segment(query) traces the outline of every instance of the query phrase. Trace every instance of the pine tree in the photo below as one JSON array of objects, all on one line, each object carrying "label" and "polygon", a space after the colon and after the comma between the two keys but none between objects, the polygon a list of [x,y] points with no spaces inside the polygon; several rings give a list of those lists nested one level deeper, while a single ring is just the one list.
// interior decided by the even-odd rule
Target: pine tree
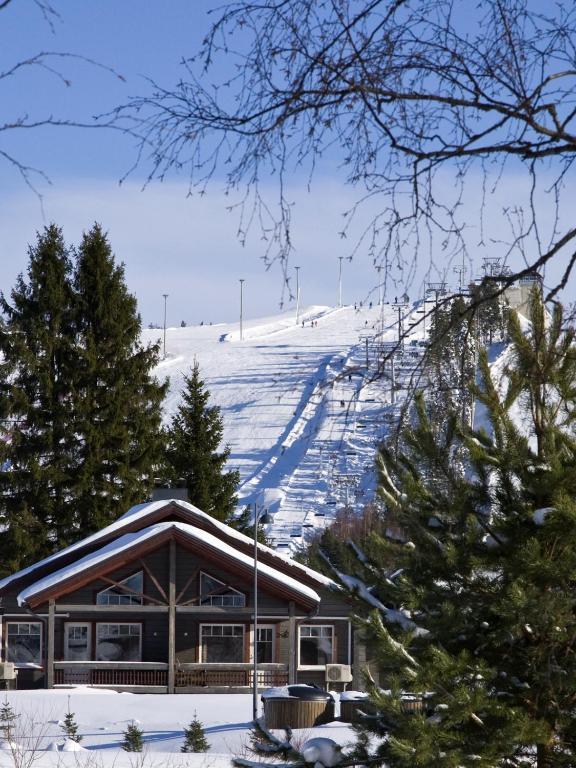
[{"label": "pine tree", "polygon": [[76,433],[81,437],[74,493],[79,516],[78,526],[83,536],[97,530],[114,520],[129,507],[145,498],[152,484],[153,469],[162,457],[161,427],[161,405],[167,385],[158,383],[150,374],[158,359],[158,346],[143,347],[140,343],[141,324],[135,297],[129,293],[125,283],[123,267],[116,264],[106,235],[97,223],[83,237],[75,264],[75,302],[74,306],[77,360],[75,401]]},{"label": "pine tree", "polygon": [[210,745],[205,736],[203,724],[198,719],[196,712],[194,718],[191,722],[188,727],[184,729],[185,741],[181,748],[181,752],[185,753],[192,752],[206,752],[210,749]]},{"label": "pine tree", "polygon": [[14,732],[15,724],[18,718],[18,716],[6,698],[5,698],[0,708],[0,737],[7,742],[12,742],[14,738]]},{"label": "pine tree", "polygon": [[67,739],[74,741],[78,743],[82,740],[82,736],[78,734],[78,725],[75,719],[75,714],[70,711],[70,697],[68,697],[68,710],[60,727]]},{"label": "pine tree", "polygon": [[0,408],[3,419],[4,462],[0,465],[0,493],[2,497],[2,534],[0,538],[0,561],[4,570],[10,572],[52,551],[58,541],[66,541],[74,522],[74,508],[71,489],[77,440],[72,424],[73,336],[71,262],[59,228],[53,224],[38,234],[35,246],[30,248],[27,278],[19,276],[9,299],[0,294],[0,307],[4,316],[0,320]]},{"label": "pine tree", "polygon": [[143,746],[143,731],[135,722],[131,722],[123,733],[124,739],[122,746],[122,750],[129,752],[142,752]]},{"label": "pine tree", "polygon": [[231,450],[227,447],[218,452],[223,437],[223,424],[219,407],[208,405],[210,394],[200,376],[199,365],[195,362],[190,375],[185,377],[185,389],[182,395],[183,401],[175,414],[167,431],[166,465],[169,478],[175,481],[181,478],[186,482],[190,502],[208,514],[222,521],[228,521],[233,512],[237,501],[235,494],[239,481],[239,472],[223,470]]},{"label": "pine tree", "polygon": [[430,395],[428,404],[431,411],[435,410],[439,417],[443,418],[446,410],[460,409],[461,419],[469,418],[472,400],[470,391],[467,385],[473,374],[476,357],[478,318],[470,309],[470,304],[463,297],[456,297],[436,309],[432,316],[429,334],[429,344],[426,357],[426,374],[430,382]]},{"label": "pine tree", "polygon": [[[402,525],[403,543],[378,537],[363,577],[383,606],[364,620],[379,658],[382,688],[373,686],[371,694],[379,716],[358,725],[363,736],[356,748],[357,763],[374,758],[394,768],[474,765],[483,768],[506,765],[568,768],[576,763],[576,658],[572,652],[576,626],[576,353],[574,329],[564,330],[562,310],[557,305],[549,318],[536,294],[532,300],[530,333],[524,334],[515,315],[509,321],[510,344],[502,382],[493,381],[486,354],[480,356],[481,383],[476,387],[477,411],[487,428],[474,430],[459,420],[459,413],[448,414],[443,424],[430,420],[425,401],[420,396],[413,425],[403,433],[401,452],[382,450],[381,493],[390,514]],[[421,711],[407,711],[406,691],[421,697]],[[373,751],[367,736],[385,736]],[[395,557],[394,576],[388,566],[390,553]]]},{"label": "pine tree", "polygon": [[[254,515],[250,505],[247,505],[239,515],[230,518],[226,521],[231,527],[249,537],[254,538]],[[262,544],[268,544],[264,527],[259,516],[256,533],[257,541]]]}]

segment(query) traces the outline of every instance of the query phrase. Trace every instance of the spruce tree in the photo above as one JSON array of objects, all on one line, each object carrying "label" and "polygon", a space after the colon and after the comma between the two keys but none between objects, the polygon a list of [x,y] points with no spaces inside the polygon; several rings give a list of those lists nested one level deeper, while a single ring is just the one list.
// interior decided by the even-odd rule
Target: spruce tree
[{"label": "spruce tree", "polygon": [[75,718],[75,714],[70,711],[70,697],[68,697],[68,711],[65,715],[64,719],[61,724],[60,727],[66,739],[79,743],[83,737],[78,732],[78,725]]},{"label": "spruce tree", "polygon": [[141,322],[135,298],[126,287],[123,265],[116,265],[107,236],[97,223],[83,237],[76,257],[74,287],[74,311],[77,359],[75,398],[76,433],[81,437],[74,489],[79,531],[86,535],[101,528],[114,520],[128,508],[146,497],[152,483],[154,468],[162,456],[161,423],[161,405],[167,384],[159,384],[150,373],[158,361],[158,346],[143,347],[140,342]]},{"label": "spruce tree", "polygon": [[18,716],[6,697],[0,707],[0,738],[7,742],[13,742],[14,736],[14,731]]},{"label": "spruce tree", "polygon": [[59,228],[51,225],[37,235],[36,245],[30,247],[27,276],[20,274],[8,300],[4,294],[0,295],[0,307],[4,316],[0,319],[0,400],[3,422],[4,459],[0,467],[1,520],[3,528],[0,538],[0,562],[5,572],[10,572],[52,551],[58,542],[65,541],[74,523],[74,508],[71,490],[77,440],[72,424],[73,405],[72,388],[74,366],[71,267],[70,257]]},{"label": "spruce tree", "polygon": [[189,725],[184,731],[185,741],[181,748],[181,752],[185,753],[194,752],[206,752],[210,749],[210,745],[205,736],[203,725],[198,719],[196,712],[194,718]]},{"label": "spruce tree", "polygon": [[127,727],[123,734],[124,738],[122,745],[122,750],[129,752],[142,752],[143,746],[143,731],[133,720]]},{"label": "spruce tree", "polygon": [[[402,434],[402,448],[397,453],[383,448],[381,460],[381,494],[390,514],[402,526],[403,543],[377,536],[363,578],[382,608],[369,614],[364,621],[380,663],[380,687],[370,687],[377,716],[358,724],[361,736],[356,749],[356,762],[381,761],[392,768],[528,766],[567,768],[576,764],[576,658],[573,652],[576,623],[576,356],[574,330],[564,328],[562,310],[557,305],[549,318],[536,294],[532,299],[530,332],[524,333],[516,316],[509,318],[511,345],[499,362],[500,377],[494,381],[485,353],[480,356],[480,383],[476,388],[476,411],[486,428],[473,429],[460,421],[458,412],[448,413],[443,423],[431,420],[423,397],[419,397],[413,425]],[[422,697],[420,712],[406,704],[406,692]],[[384,737],[370,745],[368,736]],[[394,576],[389,563],[394,556]]]},{"label": "spruce tree", "polygon": [[219,407],[208,405],[210,394],[200,376],[199,365],[195,362],[190,375],[185,377],[185,388],[182,394],[182,402],[173,417],[167,432],[166,465],[168,477],[175,481],[181,478],[186,482],[190,502],[208,514],[222,521],[228,521],[234,510],[237,500],[235,495],[239,480],[239,472],[224,470],[225,465],[230,453],[228,446],[219,452],[223,434],[223,424]]}]

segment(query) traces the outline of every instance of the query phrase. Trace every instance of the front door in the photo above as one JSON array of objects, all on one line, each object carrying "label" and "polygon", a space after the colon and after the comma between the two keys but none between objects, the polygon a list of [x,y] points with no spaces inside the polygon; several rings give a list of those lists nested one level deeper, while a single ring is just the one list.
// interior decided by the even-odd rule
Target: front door
[{"label": "front door", "polygon": [[91,660],[91,625],[87,623],[73,623],[67,622],[65,626],[64,655],[65,660],[72,661],[87,661]]}]

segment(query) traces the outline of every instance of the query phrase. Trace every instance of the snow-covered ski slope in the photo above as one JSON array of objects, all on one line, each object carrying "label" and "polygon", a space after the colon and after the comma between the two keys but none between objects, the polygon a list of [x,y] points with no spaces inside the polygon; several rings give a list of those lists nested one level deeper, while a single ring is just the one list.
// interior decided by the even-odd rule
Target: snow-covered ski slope
[{"label": "snow-covered ski slope", "polygon": [[[389,378],[372,381],[378,356],[385,344],[397,340],[399,314],[405,331],[422,316],[423,308],[415,304],[399,309],[386,303],[380,307],[311,307],[302,311],[297,325],[294,311],[258,320],[244,321],[242,341],[238,324],[208,325],[166,329],[166,357],[154,371],[160,378],[169,377],[171,383],[166,405],[167,419],[179,404],[184,377],[197,359],[212,402],[220,407],[224,422],[224,440],[231,448],[229,467],[240,470],[240,505],[258,504],[259,514],[268,513],[268,534],[274,547],[289,552],[296,550],[310,531],[328,524],[337,509],[347,504],[360,505],[372,498],[375,488],[374,462],[375,450],[390,424],[396,421],[395,411],[403,395],[398,389],[393,405]],[[423,349],[418,343],[425,337],[421,322],[405,340],[403,353],[395,354],[395,375],[397,383],[412,372]],[[144,341],[162,340],[162,330],[144,330]]]}]

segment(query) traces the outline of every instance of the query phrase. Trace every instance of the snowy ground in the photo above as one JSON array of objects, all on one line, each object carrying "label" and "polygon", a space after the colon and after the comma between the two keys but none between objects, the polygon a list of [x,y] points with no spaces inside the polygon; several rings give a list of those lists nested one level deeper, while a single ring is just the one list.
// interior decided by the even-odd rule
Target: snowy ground
[{"label": "snowy ground", "polygon": [[[18,743],[35,748],[35,753],[28,751],[17,757],[20,762],[17,766],[10,751],[0,749],[0,766],[28,767],[31,763],[25,757],[34,757],[34,766],[98,766],[119,768],[130,767],[189,765],[193,768],[218,768],[229,765],[232,756],[254,758],[247,747],[252,715],[252,696],[247,694],[233,695],[150,695],[122,693],[84,688],[67,690],[7,692],[7,700],[20,716],[16,731],[20,733]],[[307,730],[294,730],[293,744],[300,745],[310,737],[327,736],[343,746],[354,742],[354,734],[350,726],[336,722]],[[195,716],[202,722],[211,750],[204,754],[180,754],[184,729]],[[82,751],[72,752],[50,751],[63,742],[62,732],[59,726],[69,708],[74,714],[82,739]],[[133,720],[144,732],[144,753],[127,753],[120,749],[124,731]]]},{"label": "snowy ground", "polygon": [[[231,448],[230,467],[241,471],[240,504],[254,503],[274,516],[268,534],[275,546],[289,553],[297,548],[310,530],[327,524],[337,509],[347,503],[360,505],[371,498],[375,490],[374,463],[375,448],[395,418],[402,391],[396,393],[396,405],[392,405],[390,379],[371,380],[384,344],[397,340],[399,314],[404,332],[422,317],[422,307],[414,304],[399,308],[386,304],[381,307],[311,307],[302,311],[297,326],[294,311],[267,318],[245,322],[241,341],[238,323],[166,329],[166,358],[156,367],[157,376],[171,379],[166,411],[168,417],[179,403],[183,380],[196,358],[214,403],[221,407],[225,430],[224,438]],[[417,343],[425,337],[422,323],[406,339],[404,353],[396,355],[395,376],[398,383],[412,373],[422,349]],[[145,330],[144,341],[162,341],[162,330]]]}]

